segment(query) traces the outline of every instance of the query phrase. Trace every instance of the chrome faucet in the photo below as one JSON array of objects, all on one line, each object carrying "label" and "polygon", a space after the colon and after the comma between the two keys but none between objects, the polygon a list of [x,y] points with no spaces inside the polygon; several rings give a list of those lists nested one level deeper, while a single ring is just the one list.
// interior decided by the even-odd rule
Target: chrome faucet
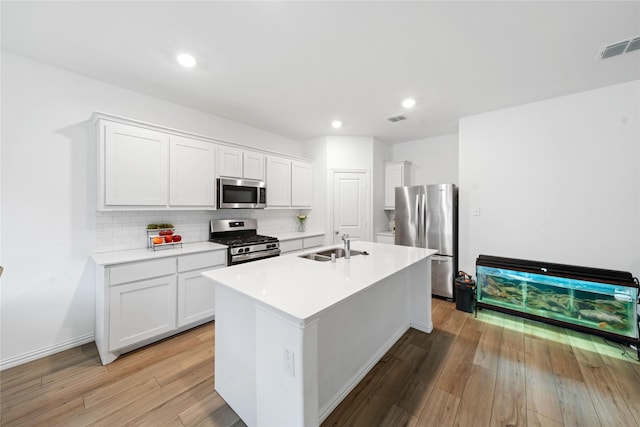
[{"label": "chrome faucet", "polygon": [[352,240],[356,240],[356,238],[350,238],[349,234],[345,234],[340,238],[343,240],[344,244],[344,248],[345,254],[344,258],[346,259],[350,259],[350,241]]}]

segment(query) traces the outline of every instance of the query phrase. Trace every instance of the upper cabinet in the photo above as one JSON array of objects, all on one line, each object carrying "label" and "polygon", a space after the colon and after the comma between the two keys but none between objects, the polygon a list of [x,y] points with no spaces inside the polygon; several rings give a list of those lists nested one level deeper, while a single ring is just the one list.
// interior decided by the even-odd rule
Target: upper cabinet
[{"label": "upper cabinet", "polygon": [[170,154],[169,158],[170,170],[170,186],[169,191],[170,199],[169,206],[184,207],[193,207],[212,208],[215,204],[215,174],[214,170],[215,160],[215,144],[179,136],[171,135],[170,140]]},{"label": "upper cabinet", "polygon": [[220,176],[249,179],[264,181],[265,177],[264,172],[264,166],[265,156],[261,153],[245,150],[227,146],[219,146],[218,159],[218,166],[217,175]]},{"label": "upper cabinet", "polygon": [[291,165],[291,207],[311,208],[312,202],[312,165],[311,163],[292,160]]},{"label": "upper cabinet", "polygon": [[266,158],[266,175],[267,197],[267,207],[290,207],[291,203],[291,160],[289,159],[268,155]]},{"label": "upper cabinet", "polygon": [[397,161],[393,162],[385,162],[385,188],[384,209],[395,209],[395,188],[397,187],[410,185],[410,162],[406,161]]},{"label": "upper cabinet", "polygon": [[97,210],[156,209],[215,209],[215,144],[159,131],[140,126],[100,119],[97,121],[98,135],[98,195]]},{"label": "upper cabinet", "polygon": [[93,118],[97,131],[98,152],[97,157],[97,209],[101,211],[122,210],[204,210],[216,209],[216,177],[228,177],[267,182],[267,206],[283,208],[311,208],[311,193],[312,163],[304,160],[283,156],[272,155],[228,142],[102,113],[94,113]]},{"label": "upper cabinet", "polygon": [[267,155],[266,160],[267,207],[294,208],[311,208],[312,202],[312,164],[308,162],[293,160],[277,156]]},{"label": "upper cabinet", "polygon": [[124,124],[100,120],[98,124],[99,134],[99,159],[98,168],[99,172],[98,203],[98,209],[113,206],[165,207],[168,201],[169,153],[169,135],[147,129]]}]

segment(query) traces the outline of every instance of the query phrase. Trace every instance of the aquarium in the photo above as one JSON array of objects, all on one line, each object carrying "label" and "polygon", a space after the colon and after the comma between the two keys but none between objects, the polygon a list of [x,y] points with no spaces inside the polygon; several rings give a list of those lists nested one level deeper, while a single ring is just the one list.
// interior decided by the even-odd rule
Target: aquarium
[{"label": "aquarium", "polygon": [[497,257],[482,255],[476,261],[477,291],[477,299],[478,307],[495,309],[604,336],[619,341],[633,343],[638,343],[638,320],[637,316],[638,284],[631,274],[624,272]]}]

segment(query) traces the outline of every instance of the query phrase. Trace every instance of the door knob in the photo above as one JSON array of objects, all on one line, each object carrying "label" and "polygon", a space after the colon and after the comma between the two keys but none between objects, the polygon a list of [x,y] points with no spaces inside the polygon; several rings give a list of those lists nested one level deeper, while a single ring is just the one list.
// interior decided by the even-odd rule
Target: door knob
[{"label": "door knob", "polygon": [[335,230],[334,234],[335,233],[337,236],[339,234],[339,230]]}]

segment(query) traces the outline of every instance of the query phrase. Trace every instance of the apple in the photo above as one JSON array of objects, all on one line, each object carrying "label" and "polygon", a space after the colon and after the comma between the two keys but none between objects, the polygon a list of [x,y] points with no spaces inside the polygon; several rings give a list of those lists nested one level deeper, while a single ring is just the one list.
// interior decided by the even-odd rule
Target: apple
[{"label": "apple", "polygon": [[161,236],[165,236],[167,233],[167,231],[165,230],[161,230],[160,232],[159,230],[159,235]]},{"label": "apple", "polygon": [[181,235],[180,235],[177,234],[172,236],[173,240],[173,242],[180,242],[182,238]]},{"label": "apple", "polygon": [[173,231],[171,230],[166,230],[165,235],[173,235]]},{"label": "apple", "polygon": [[171,235],[166,235],[165,234],[164,239],[166,243],[170,243],[174,240],[173,239]]}]

